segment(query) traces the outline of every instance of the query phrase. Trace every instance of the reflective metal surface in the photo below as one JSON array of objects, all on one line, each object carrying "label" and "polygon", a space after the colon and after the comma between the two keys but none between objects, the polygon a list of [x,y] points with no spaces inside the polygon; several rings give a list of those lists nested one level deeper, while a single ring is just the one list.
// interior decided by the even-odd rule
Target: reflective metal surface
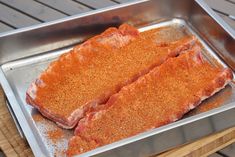
[{"label": "reflective metal surface", "polygon": [[9,103],[7,99],[6,101],[6,105],[11,116],[12,117],[18,131],[21,137],[21,138],[25,138],[25,137],[20,125],[19,124],[19,123],[12,109],[10,104]]},{"label": "reflective metal surface", "polygon": [[[227,26],[219,18],[212,16],[211,10],[203,10],[208,8],[201,0],[196,1],[188,0],[151,0],[135,2],[88,13],[45,24],[35,27],[31,27],[8,34],[4,34],[0,35],[0,81],[14,113],[33,151],[36,156],[52,156],[60,150],[66,149],[68,139],[72,136],[72,131],[63,130],[63,139],[56,142],[48,138],[48,131],[55,129],[57,126],[53,123],[45,119],[42,121],[35,120],[34,115],[38,114],[36,110],[25,103],[25,92],[31,82],[45,69],[47,65],[59,55],[67,51],[76,43],[80,42],[110,26],[114,26],[126,22],[138,27],[142,31],[153,28],[168,25],[178,25],[183,26],[187,29],[189,33],[195,34],[205,48],[204,56],[212,63],[219,66],[235,68],[235,58],[233,53],[235,52],[235,43],[233,34]],[[94,150],[84,154],[83,156],[89,155],[104,156],[146,156],[159,153],[175,146],[185,143],[231,126],[235,125],[235,89],[232,83],[225,88],[225,89],[206,101],[200,106],[207,106],[203,109],[198,108],[184,117],[185,118],[174,123],[158,128],[143,133]],[[218,105],[210,105],[215,100],[220,100]],[[60,156],[65,155],[63,154],[56,155]]]}]

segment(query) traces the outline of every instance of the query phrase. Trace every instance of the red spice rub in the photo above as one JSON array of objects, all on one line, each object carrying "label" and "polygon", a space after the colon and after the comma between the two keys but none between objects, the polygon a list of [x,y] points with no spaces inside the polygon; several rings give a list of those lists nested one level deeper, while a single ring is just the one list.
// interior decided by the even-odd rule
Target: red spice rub
[{"label": "red spice rub", "polygon": [[75,126],[80,118],[82,118],[87,110],[92,110],[102,103],[105,103],[111,95],[119,91],[121,87],[136,80],[140,76],[146,73],[154,67],[159,65],[164,62],[167,58],[176,56],[184,50],[188,49],[195,43],[195,37],[191,36],[187,36],[177,41],[162,44],[156,43],[157,35],[153,35],[155,31],[145,32],[139,35],[136,29],[127,25],[122,25],[119,29],[111,28],[101,35],[90,40],[81,45],[76,47],[69,53],[63,55],[56,61],[51,64],[48,68],[30,87],[27,92],[27,102],[39,109],[42,114],[56,122],[61,126],[65,128],[71,128]]},{"label": "red spice rub", "polygon": [[199,105],[201,101],[212,95],[226,85],[232,78],[232,74],[231,70],[218,68],[212,66],[203,60],[200,53],[201,49],[199,46],[195,46],[192,50],[175,58],[171,58],[158,67],[154,68],[151,72],[141,77],[133,83],[122,88],[121,91],[111,97],[105,106],[110,106],[108,108],[94,114],[88,115],[85,119],[81,120],[75,132],[76,136],[71,139],[69,143],[69,148],[67,152],[67,156],[83,153],[92,149],[97,146],[100,146],[114,142],[118,140],[132,136],[150,129],[164,125],[177,120],[182,117],[185,113]]},{"label": "red spice rub", "polygon": [[94,149],[98,147],[99,145],[96,141],[92,140],[87,141],[86,139],[83,139],[79,136],[76,136],[72,137],[71,141],[70,139],[69,151],[67,151],[67,155],[70,156],[71,156],[82,153],[82,152],[86,152],[86,151]]},{"label": "red spice rub", "polygon": [[[61,55],[57,61],[51,63],[47,69],[40,76],[36,81],[31,84],[27,91],[26,95],[26,99],[27,103],[37,108],[43,115],[52,120],[59,123],[65,127],[69,128],[75,125],[77,120],[82,116],[83,112],[83,107],[87,102],[81,99],[85,96],[91,92],[92,88],[86,90],[86,86],[92,78],[94,76],[85,76],[90,74],[80,75],[85,69],[89,70],[92,66],[96,66],[93,61],[92,65],[88,66],[92,60],[95,56],[99,56],[100,53],[109,53],[113,50],[123,46],[127,44],[138,36],[138,31],[134,28],[128,25],[124,24],[118,28],[110,28],[100,35],[94,37],[90,39],[84,43],[73,48],[73,50],[68,53]],[[80,107],[81,111],[75,112],[75,110]],[[85,80],[89,78],[87,82]],[[81,92],[77,92],[78,89]],[[81,75],[83,77],[78,77]],[[72,115],[74,111],[75,113]]]},{"label": "red spice rub", "polygon": [[227,86],[224,90],[219,93],[218,93],[213,97],[210,99],[208,99],[205,101],[199,106],[193,110],[189,113],[190,116],[193,115],[208,111],[215,108],[219,107],[224,104],[227,99],[228,101],[228,98],[232,96],[232,90],[230,86]]},{"label": "red spice rub", "polygon": [[59,128],[55,128],[55,129],[47,131],[47,137],[54,143],[55,143],[59,140],[61,140],[64,136],[63,130]]},{"label": "red spice rub", "polygon": [[44,120],[43,116],[39,113],[38,113],[36,114],[35,114],[32,116],[34,121],[36,122],[40,122]]}]

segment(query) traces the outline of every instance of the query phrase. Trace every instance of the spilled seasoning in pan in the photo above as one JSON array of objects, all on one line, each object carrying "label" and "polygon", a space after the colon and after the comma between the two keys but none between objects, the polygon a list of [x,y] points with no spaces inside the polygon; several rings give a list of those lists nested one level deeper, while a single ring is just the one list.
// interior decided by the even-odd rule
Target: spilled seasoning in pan
[{"label": "spilled seasoning in pan", "polygon": [[47,137],[54,143],[55,143],[59,140],[61,140],[64,136],[63,130],[60,128],[55,128],[55,129],[47,131]]},{"label": "spilled seasoning in pan", "polygon": [[34,121],[37,122],[43,122],[41,121],[45,120],[41,114],[37,113],[38,114],[35,114],[32,116]]}]

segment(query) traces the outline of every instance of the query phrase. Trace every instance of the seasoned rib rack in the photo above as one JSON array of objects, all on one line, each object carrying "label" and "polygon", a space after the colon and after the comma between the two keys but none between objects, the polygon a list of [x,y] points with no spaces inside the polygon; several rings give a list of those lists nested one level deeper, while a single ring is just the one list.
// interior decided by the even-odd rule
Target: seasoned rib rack
[{"label": "seasoned rib rack", "polygon": [[99,104],[105,103],[111,95],[119,91],[121,87],[136,80],[140,76],[148,72],[154,67],[163,63],[166,59],[176,56],[182,52],[192,47],[196,40],[194,36],[185,36],[176,41],[162,42],[158,43],[158,32],[162,31],[162,29],[151,30],[151,32],[146,32],[139,34],[136,29],[128,25],[124,24],[117,29],[112,27],[100,35],[99,35],[76,47],[68,53],[60,56],[58,60],[50,64],[46,71],[41,74],[40,77],[33,82],[27,91],[27,95],[26,99],[28,103],[35,107],[45,116],[54,121],[61,126],[65,128],[73,128],[77,123],[80,118],[82,118],[87,111],[95,110]]},{"label": "seasoned rib rack", "polygon": [[69,156],[82,153],[103,145],[107,144],[132,136],[150,129],[158,127],[180,119],[184,114],[198,105],[205,99],[217,92],[232,80],[232,70],[214,67],[207,62],[203,60],[200,46],[195,45],[192,49],[176,58],[171,58],[158,67],[155,68],[131,84],[124,87],[116,94],[112,96],[104,106],[104,108],[98,112],[91,113],[79,122],[75,132],[76,135],[70,141],[67,153]]}]

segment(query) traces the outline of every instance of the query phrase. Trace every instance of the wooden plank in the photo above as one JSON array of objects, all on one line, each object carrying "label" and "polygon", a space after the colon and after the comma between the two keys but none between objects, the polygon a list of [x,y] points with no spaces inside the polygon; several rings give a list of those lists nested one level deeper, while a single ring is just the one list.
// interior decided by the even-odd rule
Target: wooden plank
[{"label": "wooden plank", "polygon": [[[7,138],[1,130],[0,128],[0,150],[4,151],[4,154],[7,156],[17,157],[17,153],[13,150],[15,149],[11,149],[12,147],[10,143],[7,139]],[[6,112],[7,110],[4,111],[5,108],[6,110],[6,106],[2,106],[5,105],[5,97],[1,87],[0,85],[0,122],[1,120],[0,125],[0,127],[4,127],[4,123],[2,122],[3,118],[1,117],[6,117]],[[10,120],[9,123],[12,123],[12,120]]]},{"label": "wooden plank", "polygon": [[4,155],[13,157],[17,157],[17,153],[13,150],[9,148],[11,148],[11,144],[6,140],[6,138],[2,132],[0,130],[0,148],[4,151]]},{"label": "wooden plank", "polygon": [[235,142],[235,127],[233,127],[226,130],[208,136],[198,140],[194,142],[171,150],[161,154],[160,154],[155,157],[173,157],[180,156],[184,157],[189,156],[196,156],[205,157],[214,153],[217,151],[222,149]]},{"label": "wooden plank", "polygon": [[217,12],[215,13],[217,13],[222,17],[225,22],[227,22],[235,31],[235,21],[231,19],[227,16],[224,15]]},{"label": "wooden plank", "polygon": [[65,17],[66,15],[56,11],[56,10],[50,8],[34,1],[30,0],[0,0],[0,2],[1,2],[10,6],[13,8],[17,9],[34,17],[40,20],[45,21],[49,21],[54,20]]},{"label": "wooden plank", "polygon": [[63,12],[69,15],[75,15],[73,14],[83,13],[91,10],[91,9],[85,6],[73,1],[69,0],[36,0],[42,3],[47,4],[47,5],[62,11]]},{"label": "wooden plank", "polygon": [[0,85],[0,151],[2,150],[6,157],[33,157],[33,154],[29,146],[25,140],[26,139],[22,139],[18,133],[13,120],[9,112],[5,103],[6,102],[4,94]]},{"label": "wooden plank", "polygon": [[206,3],[208,3],[208,5],[214,9],[218,10],[225,13],[235,16],[235,4],[233,4],[225,0],[205,0]]},{"label": "wooden plank", "polygon": [[6,25],[0,22],[0,33],[3,32],[9,31],[14,29],[13,28]]},{"label": "wooden plank", "polygon": [[76,0],[76,1],[86,5],[87,6],[91,7],[92,8],[97,9],[109,6],[115,5],[118,4],[114,2],[109,0]]},{"label": "wooden plank", "polygon": [[4,22],[17,28],[19,28],[29,26],[36,24],[39,24],[40,22],[23,14],[8,7],[1,4],[0,5],[0,12],[1,10],[0,20]]}]

